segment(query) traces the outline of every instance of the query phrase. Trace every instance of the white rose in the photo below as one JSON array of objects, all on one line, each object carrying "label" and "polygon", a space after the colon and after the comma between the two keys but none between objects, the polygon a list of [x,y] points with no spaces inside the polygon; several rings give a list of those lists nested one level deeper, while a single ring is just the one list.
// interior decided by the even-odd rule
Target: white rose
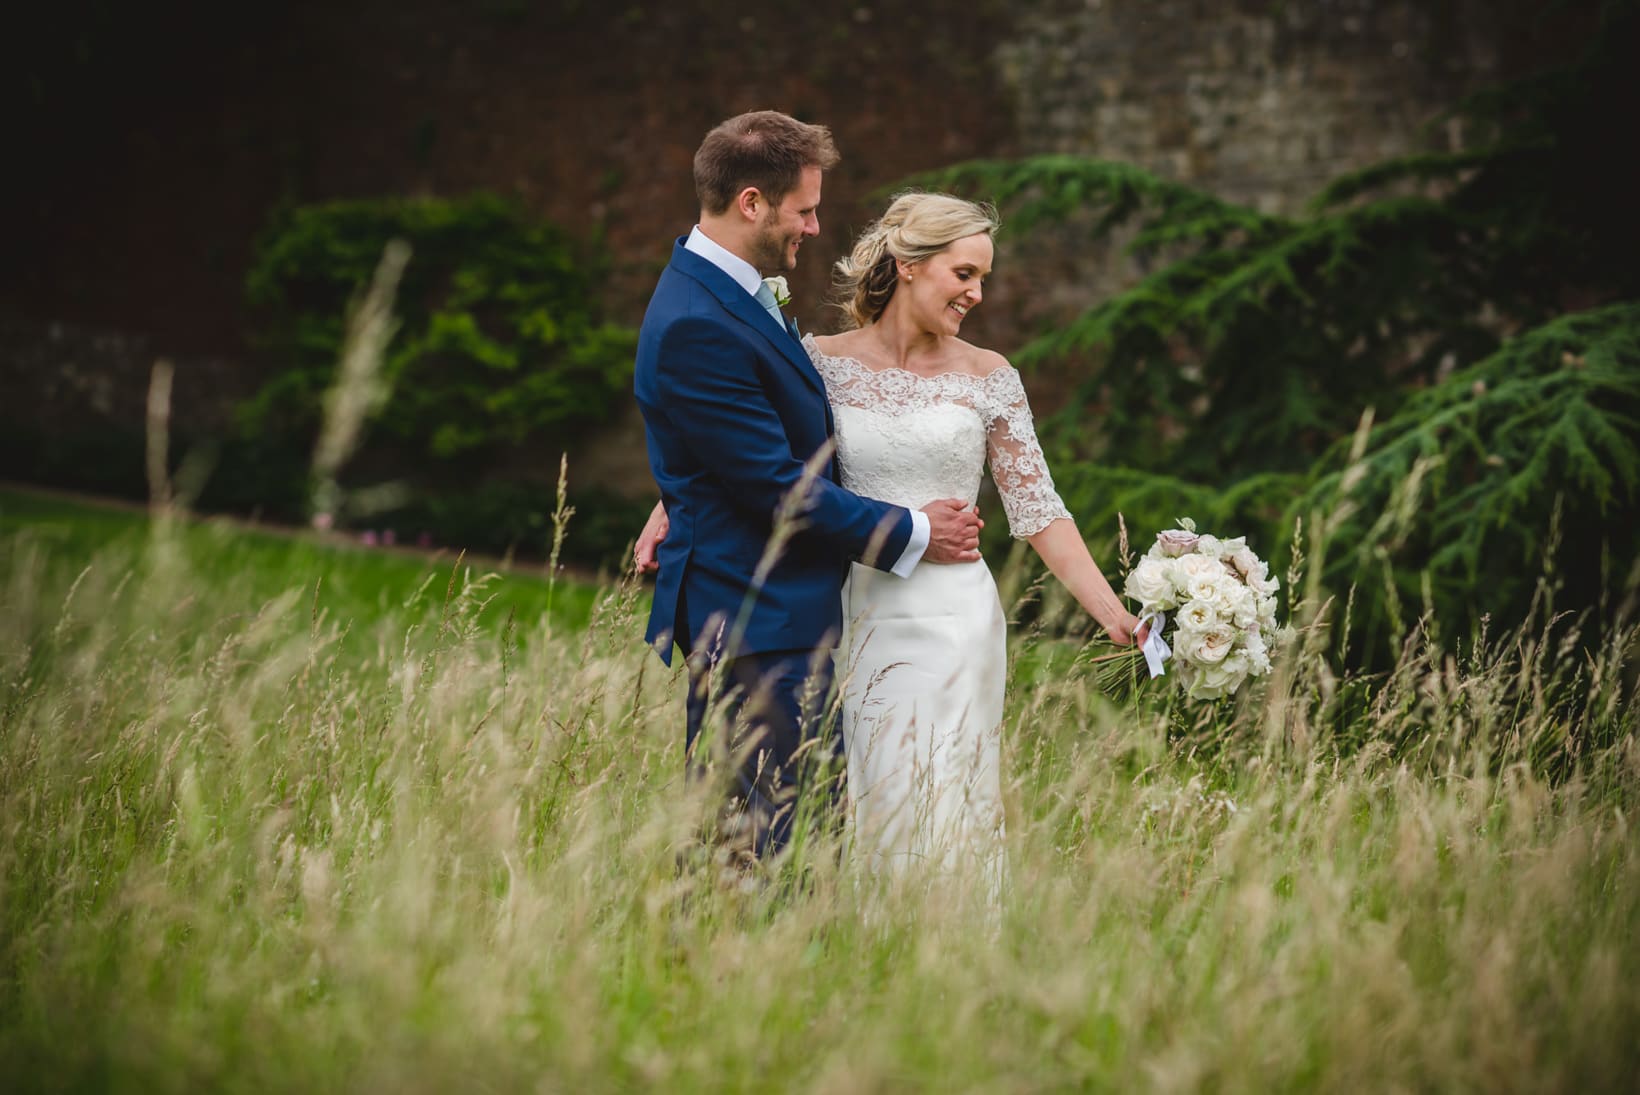
[{"label": "white rose", "polygon": [[1124,592],[1127,597],[1138,602],[1145,610],[1156,609],[1170,611],[1177,607],[1173,586],[1166,567],[1160,561],[1147,559],[1142,561],[1129,574],[1124,585]]},{"label": "white rose", "polygon": [[1191,695],[1200,698],[1216,698],[1234,693],[1244,680],[1250,667],[1245,656],[1238,654],[1218,662],[1199,666],[1194,682],[1191,687]]},{"label": "white rose", "polygon": [[1201,600],[1209,604],[1222,620],[1232,617],[1234,606],[1234,595],[1241,585],[1221,570],[1203,575],[1193,576],[1185,589],[1192,599]]},{"label": "white rose", "polygon": [[1252,591],[1243,585],[1232,590],[1230,596],[1230,616],[1236,627],[1243,630],[1253,627],[1257,624],[1258,602]]},{"label": "white rose", "polygon": [[1265,565],[1252,551],[1243,546],[1230,553],[1227,557],[1242,578],[1248,578],[1256,574],[1262,579],[1265,572]]},{"label": "white rose", "polygon": [[764,283],[769,287],[773,294],[777,307],[784,308],[791,300],[791,295],[787,279],[783,276],[771,276],[763,279]]},{"label": "white rose", "polygon": [[1188,578],[1183,591],[1190,599],[1204,601],[1216,605],[1218,600],[1218,585],[1214,578],[1208,575],[1193,575]]},{"label": "white rose", "polygon": [[1224,547],[1219,538],[1210,534],[1202,534],[1195,548],[1197,552],[1210,558],[1217,559],[1222,557],[1224,553]]}]

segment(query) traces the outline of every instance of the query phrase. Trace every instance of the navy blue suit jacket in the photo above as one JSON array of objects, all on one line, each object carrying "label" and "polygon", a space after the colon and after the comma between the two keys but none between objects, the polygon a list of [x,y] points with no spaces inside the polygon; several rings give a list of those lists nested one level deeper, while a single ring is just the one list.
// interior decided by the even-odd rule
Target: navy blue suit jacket
[{"label": "navy blue suit jacket", "polygon": [[762,586],[752,591],[752,579],[768,544],[783,500],[804,482],[805,463],[830,442],[833,426],[823,382],[799,342],[723,270],[685,248],[679,239],[650,301],[639,335],[634,390],[644,418],[650,463],[671,525],[657,556],[660,566],[647,637],[669,664],[673,638],[688,652],[722,621],[732,628],[748,607],[744,632],[734,635],[730,655],[815,648],[835,642],[841,623],[840,587],[850,559],[887,569],[900,558],[912,533],[909,510],[854,495],[838,485],[835,460],[828,456],[803,489],[799,530],[784,547]]}]

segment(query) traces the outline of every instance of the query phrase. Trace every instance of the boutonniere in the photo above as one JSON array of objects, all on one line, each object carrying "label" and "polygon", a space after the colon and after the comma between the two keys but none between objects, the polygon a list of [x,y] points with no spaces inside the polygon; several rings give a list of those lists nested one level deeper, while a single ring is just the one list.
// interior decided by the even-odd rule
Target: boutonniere
[{"label": "boutonniere", "polygon": [[791,295],[787,281],[784,276],[774,276],[763,279],[764,283],[768,286],[773,294],[777,307],[784,308],[790,303]]}]

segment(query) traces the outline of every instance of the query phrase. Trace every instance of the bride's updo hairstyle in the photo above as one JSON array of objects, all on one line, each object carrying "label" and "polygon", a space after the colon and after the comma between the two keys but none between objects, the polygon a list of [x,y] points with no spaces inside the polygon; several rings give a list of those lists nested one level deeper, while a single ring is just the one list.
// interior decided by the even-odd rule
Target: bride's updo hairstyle
[{"label": "bride's updo hairstyle", "polygon": [[908,192],[896,196],[881,218],[869,225],[857,240],[851,254],[837,261],[834,274],[835,295],[850,327],[863,327],[880,318],[897,286],[896,260],[914,264],[939,253],[957,240],[979,234],[994,235],[1000,224],[995,208],[942,193]]}]

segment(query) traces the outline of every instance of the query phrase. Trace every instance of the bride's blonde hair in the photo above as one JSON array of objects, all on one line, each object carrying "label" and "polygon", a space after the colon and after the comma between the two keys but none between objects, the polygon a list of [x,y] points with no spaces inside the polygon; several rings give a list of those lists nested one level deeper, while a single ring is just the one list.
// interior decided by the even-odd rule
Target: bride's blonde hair
[{"label": "bride's blonde hair", "polygon": [[994,235],[1001,225],[994,207],[941,193],[908,192],[897,195],[883,215],[860,234],[851,254],[837,261],[834,272],[835,297],[851,327],[864,327],[881,316],[897,286],[896,260],[917,263],[941,252],[954,241],[978,234]]}]

